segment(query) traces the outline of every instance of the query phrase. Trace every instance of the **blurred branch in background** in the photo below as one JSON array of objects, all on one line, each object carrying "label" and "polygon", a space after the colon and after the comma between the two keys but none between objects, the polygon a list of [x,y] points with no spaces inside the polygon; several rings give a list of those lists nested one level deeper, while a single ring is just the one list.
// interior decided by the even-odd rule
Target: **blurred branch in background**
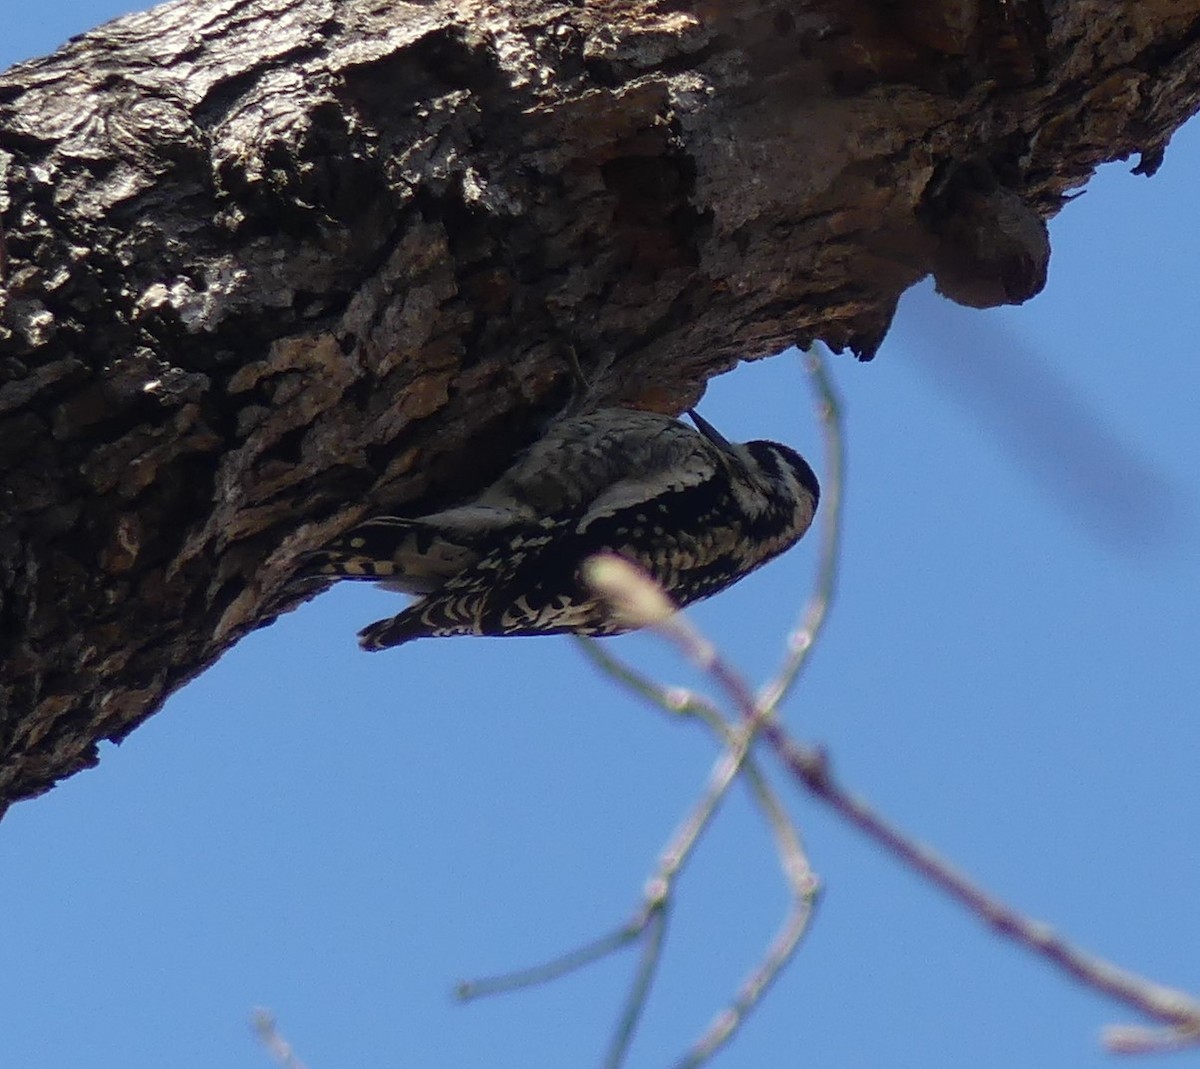
[{"label": "blurred branch in background", "polygon": [[305,1064],[299,1060],[290,1044],[278,1030],[275,1018],[269,1010],[259,1008],[251,1015],[251,1025],[260,1041],[275,1061],[284,1069],[306,1069]]},{"label": "blurred branch in background", "polygon": [[[1153,462],[1142,456],[1092,408],[1076,386],[1054,370],[1056,362],[1040,354],[1022,336],[995,318],[956,305],[935,293],[930,283],[914,287],[905,297],[906,315],[896,319],[899,335],[909,334],[907,358],[933,385],[969,411],[982,431],[992,436],[1060,511],[1110,551],[1130,556],[1169,549],[1181,541],[1181,533],[1191,520],[1182,492]],[[906,329],[906,325],[919,322],[919,331]],[[1153,373],[1153,365],[1146,361],[1147,374]]]}]

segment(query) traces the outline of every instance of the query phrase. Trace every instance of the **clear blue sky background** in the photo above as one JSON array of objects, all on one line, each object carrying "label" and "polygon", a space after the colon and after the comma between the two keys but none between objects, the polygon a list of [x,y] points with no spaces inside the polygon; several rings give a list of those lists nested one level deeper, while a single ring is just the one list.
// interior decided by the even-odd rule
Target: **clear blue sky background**
[{"label": "clear blue sky background", "polygon": [[[14,809],[0,827],[0,1065],[204,1069],[268,1065],[246,1024],[253,1006],[269,1006],[311,1069],[358,1066],[524,1069],[595,1065],[632,971],[628,955],[542,990],[459,1008],[448,995],[455,980],[538,961],[606,929],[631,911],[658,848],[698,790],[713,755],[707,739],[661,718],[595,676],[566,639],[428,641],[380,656],[357,651],[355,628],[398,608],[396,596],[346,583],[242,644],[91,770]],[[972,313],[911,292],[876,362],[834,361],[847,409],[850,469],[842,593],[810,674],[787,710],[798,735],[827,745],[844,780],[997,892],[1086,946],[1170,984],[1200,992],[1200,717],[1200,554],[1197,550],[1200,437],[1200,126],[1182,130],[1151,181],[1110,166],[1052,224],[1054,254],[1047,291],[1022,309]],[[1130,1016],[1007,945],[801,796],[793,800],[827,893],[808,945],[720,1066],[915,1067],[1100,1067],[1097,1029]],[[785,906],[770,846],[747,803],[735,798],[684,883],[663,971],[632,1065],[662,1067],[693,1038],[754,962]],[[811,580],[815,540],[693,614],[754,680],[764,679]],[[743,367],[713,384],[701,409],[729,436],[783,438],[820,463],[820,441],[799,363],[788,357]],[[121,11],[96,0],[17,5],[5,20],[0,66],[43,51]],[[612,647],[673,681],[692,675],[653,640],[635,636]]]}]

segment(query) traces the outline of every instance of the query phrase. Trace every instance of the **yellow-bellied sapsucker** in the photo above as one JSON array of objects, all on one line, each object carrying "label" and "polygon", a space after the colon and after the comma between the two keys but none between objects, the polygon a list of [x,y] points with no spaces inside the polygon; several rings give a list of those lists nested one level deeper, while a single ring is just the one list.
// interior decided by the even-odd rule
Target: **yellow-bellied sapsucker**
[{"label": "yellow-bellied sapsucker", "polygon": [[555,634],[613,635],[627,630],[584,582],[582,562],[599,552],[613,552],[642,566],[681,607],[722,590],[794,544],[810,526],[819,500],[818,480],[805,460],[789,447],[764,440],[733,445],[693,412],[698,431],[668,416],[611,407],[558,420],[493,484],[468,504],[413,518],[385,516],[367,520],[307,560],[309,574],[375,580],[420,598],[397,616],[369,625],[359,636],[363,649],[380,650],[425,636]]}]

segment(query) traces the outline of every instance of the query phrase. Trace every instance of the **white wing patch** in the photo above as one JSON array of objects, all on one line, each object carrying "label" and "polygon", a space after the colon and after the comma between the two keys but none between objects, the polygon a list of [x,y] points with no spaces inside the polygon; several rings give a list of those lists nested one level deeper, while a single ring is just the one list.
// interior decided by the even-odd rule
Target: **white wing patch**
[{"label": "white wing patch", "polygon": [[671,470],[669,477],[662,475],[621,480],[597,497],[575,529],[582,534],[596,520],[634,509],[639,505],[661,498],[663,494],[701,484],[712,477],[716,465],[697,455],[692,464]]}]

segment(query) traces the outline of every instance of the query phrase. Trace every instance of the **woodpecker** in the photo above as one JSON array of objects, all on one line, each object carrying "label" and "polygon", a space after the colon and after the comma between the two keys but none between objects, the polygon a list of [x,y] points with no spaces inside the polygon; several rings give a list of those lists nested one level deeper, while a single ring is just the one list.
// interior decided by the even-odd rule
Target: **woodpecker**
[{"label": "woodpecker", "polygon": [[766,440],[732,444],[696,413],[690,413],[696,429],[668,416],[620,408],[607,408],[559,419],[493,483],[468,504],[417,517],[382,516],[367,520],[306,560],[306,574],[377,581],[419,599],[395,617],[372,624],[358,634],[364,650],[381,650],[423,637],[463,635],[515,636],[566,633],[606,636],[629,630],[587,586],[582,576],[582,563],[596,553],[613,552],[643,567],[681,608],[723,590],[797,542],[811,524],[819,499],[819,483],[809,464],[792,448]]}]

